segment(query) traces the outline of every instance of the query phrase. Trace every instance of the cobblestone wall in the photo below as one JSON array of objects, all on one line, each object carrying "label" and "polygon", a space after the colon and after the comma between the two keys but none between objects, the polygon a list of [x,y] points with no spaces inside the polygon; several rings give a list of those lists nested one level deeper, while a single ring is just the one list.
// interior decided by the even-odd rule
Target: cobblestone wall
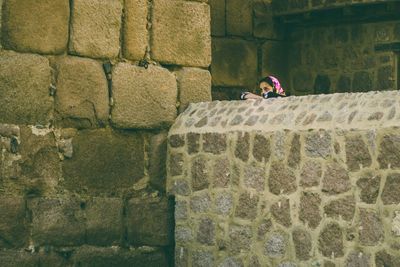
[{"label": "cobblestone wall", "polygon": [[324,95],[309,97],[293,97],[272,100],[217,102],[193,104],[179,117],[169,133],[168,144],[168,169],[167,191],[175,197],[175,235],[176,245],[175,256],[176,266],[330,266],[398,266],[400,262],[399,248],[400,244],[399,220],[400,208],[400,156],[400,92],[380,92]]},{"label": "cobblestone wall", "polygon": [[189,102],[206,101],[211,100],[211,76],[207,69],[211,61],[210,8],[207,2],[175,0],[64,0],[50,1],[0,0],[1,29],[0,68],[0,266],[173,266],[173,205],[165,193],[166,173],[165,169],[167,132],[179,112],[184,110]]}]

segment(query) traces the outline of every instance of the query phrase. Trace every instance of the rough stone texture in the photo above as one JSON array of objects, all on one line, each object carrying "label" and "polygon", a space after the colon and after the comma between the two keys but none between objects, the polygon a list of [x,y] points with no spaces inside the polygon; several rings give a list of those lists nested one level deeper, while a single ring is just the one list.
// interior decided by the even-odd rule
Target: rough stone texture
[{"label": "rough stone texture", "polygon": [[62,0],[60,1],[45,0],[35,1],[13,0],[4,1],[2,32],[3,32],[3,44],[6,48],[18,51],[51,54],[56,54],[61,53],[66,50],[68,41],[70,10],[69,1]]},{"label": "rough stone texture", "polygon": [[342,231],[340,227],[337,223],[328,223],[322,230],[319,237],[318,242],[319,249],[322,254],[326,257],[333,257],[337,258],[345,256],[344,255],[343,248],[344,250],[343,243],[343,235]]},{"label": "rough stone texture", "polygon": [[216,187],[222,187],[224,188],[228,186],[230,182],[231,176],[230,163],[228,159],[226,158],[216,159],[214,166],[213,167],[214,170],[213,175],[214,182],[213,180],[213,185]]},{"label": "rough stone texture", "polygon": [[226,135],[224,134],[211,133],[207,133],[203,135],[203,151],[215,154],[219,154],[225,151],[227,142],[226,139]]},{"label": "rough stone texture", "polygon": [[197,234],[197,241],[202,244],[211,245],[213,245],[215,241],[214,242],[215,234],[215,223],[209,218],[202,218],[199,223],[199,226]]},{"label": "rough stone texture", "polygon": [[346,160],[348,168],[351,171],[356,171],[362,168],[368,167],[371,165],[372,161],[371,156],[369,152],[366,144],[363,140],[361,135],[356,135],[358,136],[347,136],[346,139]]},{"label": "rough stone texture", "polygon": [[390,254],[384,250],[380,250],[382,251],[377,252],[375,256],[375,261],[376,267],[395,266],[396,266],[400,265],[400,257],[396,257]]},{"label": "rough stone texture", "polygon": [[82,192],[87,192],[91,194],[110,193],[114,194],[125,190],[130,187],[144,175],[144,163],[143,140],[142,136],[137,134],[118,133],[108,129],[101,129],[99,130],[89,130],[81,131],[73,138],[73,146],[74,154],[72,158],[64,161],[63,168],[63,175],[65,179],[65,187],[73,191]]},{"label": "rough stone texture", "polygon": [[113,90],[114,106],[112,110],[112,122],[119,128],[154,128],[165,127],[171,125],[175,118],[177,113],[176,108],[177,91],[176,78],[167,70],[159,67],[151,66],[147,69],[130,65],[126,63],[120,63],[115,68],[113,72]]},{"label": "rough stone texture", "polygon": [[229,230],[229,238],[228,249],[233,253],[238,253],[242,251],[248,251],[250,248],[252,233],[251,228],[248,226],[231,226]]},{"label": "rough stone texture", "polygon": [[311,236],[307,231],[300,229],[295,229],[292,234],[293,242],[295,247],[296,257],[301,260],[306,260],[310,259],[310,254],[312,247],[312,241]]},{"label": "rough stone texture", "polygon": [[153,59],[160,62],[169,64],[189,66],[208,67],[211,62],[211,42],[210,19],[210,8],[208,4],[195,2],[171,0],[154,0],[152,19],[152,36],[151,51]]},{"label": "rough stone texture", "polygon": [[213,266],[214,264],[214,257],[212,253],[208,251],[201,251],[197,250],[192,253],[192,266],[195,267],[200,267]]},{"label": "rough stone texture", "polygon": [[226,0],[210,0],[209,3],[210,3],[211,15],[211,32],[212,36],[221,36],[225,35],[226,26],[225,1]]},{"label": "rough stone texture", "polygon": [[254,138],[253,152],[253,156],[257,161],[261,162],[263,161],[268,162],[270,158],[271,154],[271,147],[269,139],[268,139],[264,136],[260,134],[256,134]]},{"label": "rough stone texture", "polygon": [[211,67],[212,81],[213,86],[233,86],[237,87],[240,86],[253,87],[254,83],[257,79],[257,48],[255,44],[251,42],[242,40],[234,40],[217,38],[213,38],[212,47],[213,59]]},{"label": "rough stone texture", "polygon": [[25,202],[22,198],[12,197],[0,197],[0,214],[3,214],[0,218],[0,248],[7,248],[20,247],[25,246],[28,238],[27,219],[25,215]]},{"label": "rough stone texture", "polygon": [[162,266],[167,266],[168,262],[167,257],[163,251],[159,249],[151,249],[147,250],[143,248],[134,249],[130,249],[99,247],[83,246],[75,252],[71,258],[72,264],[74,266],[94,266],[98,267],[117,266],[147,266],[151,267]]},{"label": "rough stone texture", "polygon": [[74,54],[95,58],[113,58],[117,57],[120,49],[119,43],[122,11],[122,3],[118,0],[75,0],[73,5],[71,27],[71,35],[69,47],[69,51]]},{"label": "rough stone texture", "polygon": [[99,125],[103,125],[107,123],[109,114],[109,96],[107,82],[102,66],[97,62],[93,60],[75,57],[65,57],[60,60],[57,65],[58,74],[57,79],[56,105],[55,107],[61,120],[61,125],[64,127],[87,128],[95,127]]},{"label": "rough stone texture", "polygon": [[211,75],[209,71],[201,69],[195,68],[183,68],[176,72],[178,86],[179,96],[179,104],[180,102],[179,111],[182,112],[185,110],[190,103],[205,102],[211,101]]},{"label": "rough stone texture", "polygon": [[231,0],[226,2],[226,23],[227,33],[230,35],[248,36],[252,34],[253,19],[252,16],[253,14],[252,1]]},{"label": "rough stone texture", "polygon": [[201,194],[193,196],[191,199],[190,203],[191,209],[193,212],[198,213],[206,212],[210,207],[211,203],[211,201],[210,197],[208,193],[201,193]]},{"label": "rough stone texture", "polygon": [[355,201],[354,197],[350,196],[329,202],[324,208],[324,213],[329,217],[333,217],[337,219],[340,217],[344,220],[348,221],[352,220],[354,215],[356,202]]},{"label": "rough stone texture", "polygon": [[127,234],[129,243],[136,245],[161,246],[167,246],[172,243],[173,235],[173,213],[172,215],[173,205],[166,197],[157,197],[147,196],[145,197],[129,199],[127,210]]},{"label": "rough stone texture", "polygon": [[146,49],[148,45],[148,32],[146,27],[147,23],[148,11],[148,4],[147,0],[128,0],[124,2],[124,12],[123,35],[124,33],[123,51],[124,57],[133,60],[139,60],[145,58]]},{"label": "rough stone texture", "polygon": [[322,191],[325,192],[330,195],[346,192],[351,188],[350,180],[347,172],[345,168],[339,164],[337,163],[331,163],[327,165],[327,169],[323,178],[323,184]]},{"label": "rough stone texture", "polygon": [[301,150],[300,135],[296,134],[293,137],[291,145],[290,152],[288,159],[288,165],[293,168],[294,168],[298,167],[301,159]]},{"label": "rough stone texture", "polygon": [[271,213],[276,221],[280,224],[286,227],[290,227],[292,223],[291,221],[290,208],[290,203],[289,199],[281,199],[281,200],[275,203],[271,206]]},{"label": "rough stone texture", "polygon": [[199,191],[205,189],[209,186],[209,171],[207,165],[207,160],[203,157],[198,157],[193,160],[193,161],[191,169],[192,179],[192,187],[193,191]]},{"label": "rough stone texture", "polygon": [[254,196],[247,192],[243,192],[245,193],[240,194],[238,202],[236,209],[235,216],[240,218],[247,219],[255,219],[257,215],[257,207],[259,199],[259,197],[258,196]]},{"label": "rough stone texture", "polygon": [[230,214],[233,208],[233,199],[232,194],[231,194],[227,192],[222,192],[217,195],[215,199],[215,209],[217,214],[226,215]]},{"label": "rough stone texture", "polygon": [[381,197],[382,201],[385,205],[392,204],[399,204],[400,202],[400,194],[398,194],[398,193],[400,189],[400,174],[398,173],[392,173],[387,176],[385,185],[383,189]]},{"label": "rough stone texture", "polygon": [[392,222],[392,226],[391,230],[393,234],[397,237],[400,236],[400,211],[395,211],[394,214]]},{"label": "rough stone texture", "polygon": [[169,157],[169,175],[173,176],[177,176],[182,174],[183,172],[184,156],[182,153],[178,153],[174,154],[171,153]]},{"label": "rough stone texture", "polygon": [[275,258],[281,257],[286,253],[287,247],[287,242],[285,238],[282,234],[278,233],[273,233],[268,239],[266,243],[265,244],[265,255],[270,256],[268,257]]},{"label": "rough stone texture", "polygon": [[361,189],[360,194],[360,199],[364,202],[370,204],[375,204],[379,193],[381,178],[379,175],[369,174],[361,177],[357,182],[357,186]]},{"label": "rough stone texture", "polygon": [[303,192],[303,193],[300,200],[300,210],[299,219],[303,222],[308,224],[308,226],[314,229],[318,226],[322,218],[320,214],[320,210],[321,200],[320,196],[316,193],[307,192]]},{"label": "rough stone texture", "polygon": [[191,154],[197,153],[199,151],[200,141],[200,134],[194,133],[188,133],[187,135],[188,149],[188,153]]},{"label": "rough stone texture", "polygon": [[322,175],[322,172],[321,163],[317,161],[306,161],[303,166],[302,169],[300,177],[301,177],[300,181],[300,185],[306,187],[318,186],[320,184],[320,180]]},{"label": "rough stone texture", "polygon": [[248,161],[249,157],[250,150],[249,135],[248,133],[238,133],[237,136],[237,141],[235,151],[235,156],[245,162]]},{"label": "rough stone texture", "polygon": [[400,135],[386,134],[388,135],[384,135],[380,144],[380,148],[378,157],[378,161],[380,165],[381,168],[394,168],[400,168],[400,153],[397,152],[400,150]]},{"label": "rough stone texture", "polygon": [[306,138],[305,147],[306,154],[311,157],[318,157],[327,158],[332,152],[331,146],[332,140],[331,134],[325,131],[321,131],[319,132],[313,132],[309,134]]},{"label": "rough stone texture", "polygon": [[297,188],[296,182],[296,178],[293,172],[289,169],[284,166],[283,166],[278,162],[273,162],[271,165],[270,171],[268,179],[268,183],[270,192],[276,195],[283,194],[289,194],[294,192]]},{"label": "rough stone texture", "polygon": [[370,255],[362,252],[360,251],[354,251],[349,254],[346,260],[346,267],[367,267],[371,266],[370,261]]},{"label": "rough stone texture", "polygon": [[247,168],[244,171],[243,178],[243,182],[246,187],[254,189],[260,192],[265,190],[264,189],[265,181],[266,177],[266,173],[264,168],[261,168],[254,166]]},{"label": "rough stone texture", "polygon": [[383,240],[384,236],[383,224],[378,216],[374,211],[370,211],[365,209],[360,209],[360,224],[359,237],[361,244],[368,246],[374,246],[379,242]]},{"label": "rough stone texture", "polygon": [[[51,71],[48,60],[41,56],[26,54],[19,54],[12,52],[5,52],[0,52],[0,95],[2,96],[0,102],[0,122],[6,123],[25,124],[47,124],[52,114],[53,104],[53,100],[49,93],[49,89],[51,81]],[[18,72],[18,76],[14,75]]]},{"label": "rough stone texture", "polygon": [[160,191],[165,191],[166,187],[166,178],[167,172],[166,174],[167,151],[167,132],[162,132],[155,135],[150,138],[150,144],[148,156],[149,156],[149,160],[148,173],[150,179],[149,184]]},{"label": "rough stone texture", "polygon": [[123,206],[122,199],[114,198],[94,198],[86,204],[86,239],[89,244],[98,245],[107,245],[118,244],[121,238],[122,228],[122,210]]},{"label": "rough stone texture", "polygon": [[34,266],[35,267],[39,266],[39,258],[38,256],[34,254],[32,255],[31,253],[23,251],[17,251],[3,250],[5,251],[0,251],[0,257],[2,265],[2,266],[7,267],[13,267],[17,266],[24,267],[30,267]]},{"label": "rough stone texture", "polygon": [[84,212],[82,208],[84,202],[77,199],[34,199],[28,204],[32,214],[32,238],[35,245],[49,245],[64,246],[79,245],[83,243],[85,239],[85,229]]}]

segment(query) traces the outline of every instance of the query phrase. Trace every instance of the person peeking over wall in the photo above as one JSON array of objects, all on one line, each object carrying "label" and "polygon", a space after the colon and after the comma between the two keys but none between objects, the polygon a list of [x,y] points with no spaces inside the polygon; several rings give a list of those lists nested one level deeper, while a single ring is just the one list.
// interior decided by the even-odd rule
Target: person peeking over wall
[{"label": "person peeking over wall", "polygon": [[241,100],[254,99],[265,98],[263,99],[282,97],[286,97],[286,95],[285,91],[282,87],[278,79],[273,76],[267,76],[260,80],[258,84],[259,84],[259,88],[261,89],[261,96],[259,95],[254,94],[250,92],[242,92],[240,98]]}]

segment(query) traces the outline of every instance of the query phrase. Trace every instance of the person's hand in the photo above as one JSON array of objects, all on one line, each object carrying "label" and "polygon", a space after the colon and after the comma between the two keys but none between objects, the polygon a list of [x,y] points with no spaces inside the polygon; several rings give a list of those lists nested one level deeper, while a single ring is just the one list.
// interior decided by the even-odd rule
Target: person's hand
[{"label": "person's hand", "polygon": [[262,98],[261,96],[248,92],[244,93],[243,93],[241,97],[242,100],[254,99],[258,99]]}]

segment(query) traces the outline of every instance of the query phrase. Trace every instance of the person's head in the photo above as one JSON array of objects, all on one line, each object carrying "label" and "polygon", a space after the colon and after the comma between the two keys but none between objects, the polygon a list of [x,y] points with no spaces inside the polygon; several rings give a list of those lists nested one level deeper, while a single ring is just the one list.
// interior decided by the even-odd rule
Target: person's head
[{"label": "person's head", "polygon": [[285,90],[282,88],[280,83],[278,79],[272,76],[267,76],[265,77],[259,81],[259,86],[263,94],[264,93],[271,91],[275,92],[279,94],[285,95]]}]

